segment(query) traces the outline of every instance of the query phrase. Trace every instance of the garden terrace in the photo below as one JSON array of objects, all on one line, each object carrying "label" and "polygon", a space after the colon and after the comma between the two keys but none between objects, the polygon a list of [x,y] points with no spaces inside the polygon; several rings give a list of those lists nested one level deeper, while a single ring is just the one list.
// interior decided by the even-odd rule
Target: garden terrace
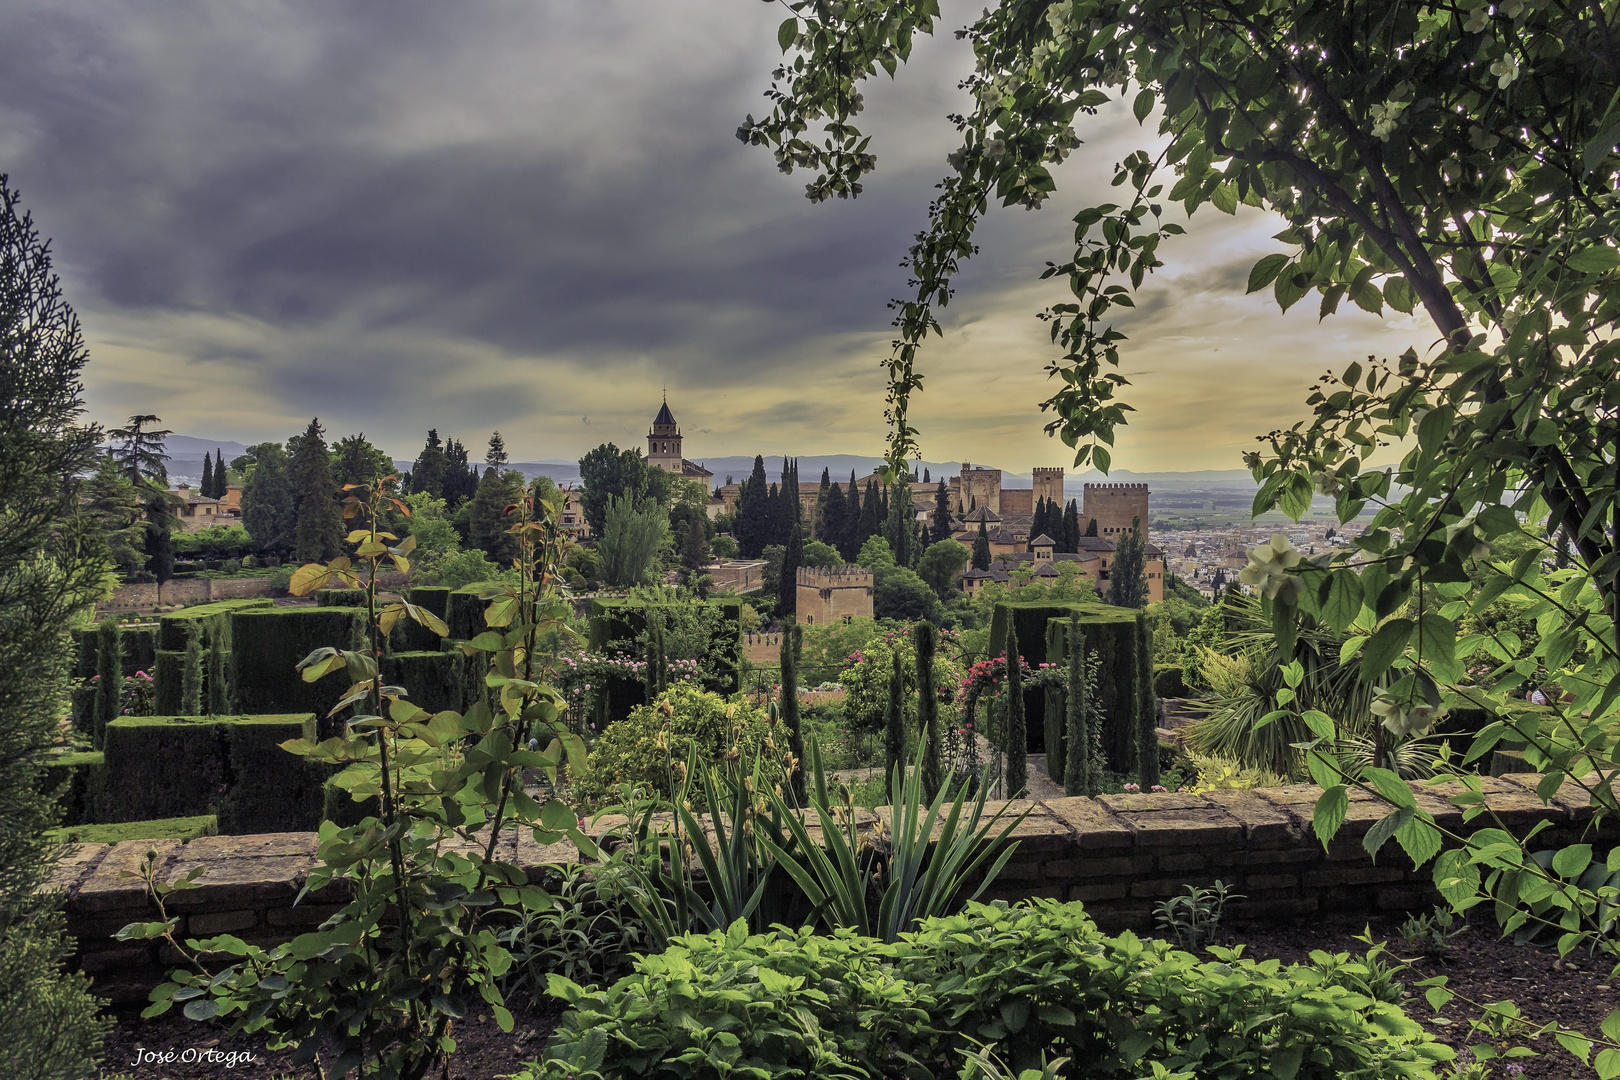
[{"label": "garden terrace", "polygon": [[[1150,928],[1156,903],[1193,885],[1222,880],[1244,896],[1228,905],[1229,920],[1410,911],[1437,902],[1429,867],[1418,869],[1391,843],[1373,860],[1362,847],[1362,838],[1386,809],[1368,796],[1352,797],[1345,825],[1326,851],[1310,831],[1311,810],[1321,790],[1306,784],[1286,787],[1189,795],[1179,793],[1080,797],[1014,802],[1009,809],[1030,812],[1014,833],[1019,847],[987,895],[1002,898],[1045,897],[1081,901],[1103,929]],[[69,931],[77,937],[82,969],[96,978],[98,992],[120,1001],[141,1000],[173,961],[155,946],[118,943],[111,936],[125,924],[155,916],[139,881],[119,875],[136,869],[149,849],[158,851],[160,880],[173,881],[197,865],[208,866],[196,888],[173,894],[168,903],[183,918],[182,937],[231,932],[261,944],[284,940],[326,918],[342,899],[330,887],[295,907],[293,902],[306,875],[316,865],[314,833],[270,834],[78,845],[60,862],[49,887],[64,891]],[[1537,837],[1549,848],[1593,838],[1591,810],[1581,790],[1568,785],[1547,804],[1535,793],[1535,773],[1482,779],[1489,807],[1520,836],[1544,820],[1551,825]],[[541,846],[525,835],[502,841],[503,853],[539,879],[542,868],[578,860],[572,845]],[[1455,787],[1412,785],[1419,801],[1445,829],[1461,827],[1461,811],[1443,800]],[[1620,838],[1620,824],[1608,818],[1595,835],[1602,842]],[[888,810],[880,807],[877,815],[862,814],[858,823],[867,830]],[[616,823],[602,818],[591,830],[599,834]]]}]

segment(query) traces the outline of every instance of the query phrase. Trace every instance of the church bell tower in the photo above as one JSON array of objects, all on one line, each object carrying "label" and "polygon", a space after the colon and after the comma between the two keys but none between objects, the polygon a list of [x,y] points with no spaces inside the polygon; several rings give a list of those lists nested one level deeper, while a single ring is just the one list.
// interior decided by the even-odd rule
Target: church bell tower
[{"label": "church bell tower", "polygon": [[682,437],[675,419],[668,406],[666,397],[653,423],[648,435],[647,464],[678,474],[682,474]]}]

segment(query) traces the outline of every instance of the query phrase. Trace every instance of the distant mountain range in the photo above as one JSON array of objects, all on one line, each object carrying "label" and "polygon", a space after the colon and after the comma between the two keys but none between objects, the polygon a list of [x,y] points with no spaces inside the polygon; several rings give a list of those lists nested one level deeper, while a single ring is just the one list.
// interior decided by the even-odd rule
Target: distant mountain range
[{"label": "distant mountain range", "polygon": [[[1094,470],[1066,477],[1065,488],[1070,497],[1079,497],[1084,483],[1147,483],[1153,491],[1166,493],[1196,491],[1253,493],[1256,486],[1250,474],[1242,469],[1181,472],[1138,472],[1119,468],[1106,476]],[[170,457],[169,470],[172,481],[198,483],[204,454],[220,450],[227,463],[247,450],[243,443],[227,440],[212,440],[177,434],[169,436],[165,444]],[[804,456],[798,457],[800,484],[818,484],[824,468],[840,483],[847,483],[851,473],[865,477],[884,462],[880,456],[844,455]],[[713,473],[716,485],[745,479],[753,469],[753,456],[709,457],[698,461]],[[516,462],[511,465],[530,478],[543,473],[560,485],[580,484],[578,462]],[[917,468],[926,469],[933,480],[957,476],[962,463],[922,461]],[[1002,486],[1013,489],[1032,487],[1032,474],[1003,470]],[[778,455],[763,459],[769,481],[779,482],[783,458]],[[395,466],[403,473],[412,467],[412,459],[395,459]]]}]

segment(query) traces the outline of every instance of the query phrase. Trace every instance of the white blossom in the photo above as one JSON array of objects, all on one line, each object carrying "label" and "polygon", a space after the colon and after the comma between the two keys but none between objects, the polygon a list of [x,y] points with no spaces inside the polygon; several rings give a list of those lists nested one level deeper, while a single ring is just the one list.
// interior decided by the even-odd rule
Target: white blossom
[{"label": "white blossom", "polygon": [[1410,710],[1403,710],[1393,698],[1380,694],[1371,705],[1372,714],[1381,719],[1382,726],[1398,738],[1419,737],[1431,729],[1447,712],[1443,707],[1424,704],[1416,706]]},{"label": "white blossom", "polygon": [[1285,572],[1302,561],[1300,552],[1293,548],[1287,536],[1281,532],[1274,534],[1271,540],[1248,551],[1249,564],[1240,571],[1238,577],[1242,583],[1258,588],[1269,598],[1280,599],[1286,604],[1293,604],[1298,598],[1301,587],[1300,579]]},{"label": "white blossom", "polygon": [[1520,73],[1520,65],[1517,57],[1510,53],[1506,53],[1491,64],[1490,70],[1492,74],[1498,76],[1498,88],[1505,88],[1515,81]]},{"label": "white blossom", "polygon": [[1372,106],[1371,113],[1373,121],[1372,134],[1382,141],[1388,141],[1390,135],[1398,126],[1401,114],[1407,108],[1407,102],[1389,101]]},{"label": "white blossom", "polygon": [[1487,27],[1490,17],[1490,8],[1488,4],[1484,4],[1472,10],[1462,26],[1466,33],[1480,33]]}]

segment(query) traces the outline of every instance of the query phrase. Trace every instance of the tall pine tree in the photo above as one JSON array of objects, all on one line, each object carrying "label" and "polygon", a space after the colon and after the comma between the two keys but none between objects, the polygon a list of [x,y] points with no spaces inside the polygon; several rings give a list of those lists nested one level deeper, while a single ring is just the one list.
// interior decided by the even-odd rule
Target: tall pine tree
[{"label": "tall pine tree", "polygon": [[1147,590],[1145,578],[1145,541],[1141,532],[1141,519],[1133,518],[1133,528],[1118,538],[1110,569],[1110,583],[1108,602],[1121,607],[1140,608],[1147,603]]},{"label": "tall pine tree", "polygon": [[516,501],[516,496],[495,467],[487,467],[479,483],[468,509],[468,546],[485,551],[495,563],[503,569],[509,567],[518,554],[520,546],[519,540],[509,530],[510,523],[505,516],[505,509]]},{"label": "tall pine tree", "polygon": [[917,554],[916,531],[916,516],[909,482],[902,481],[893,486],[883,533],[894,555],[897,566],[913,568]]},{"label": "tall pine tree", "polygon": [[226,468],[221,451],[216,447],[215,455],[214,476],[213,480],[214,498],[225,498],[229,490],[229,481]]},{"label": "tall pine tree", "polygon": [[503,437],[497,429],[492,434],[488,444],[485,461],[486,467],[497,469],[498,474],[504,470],[508,463],[508,455]]},{"label": "tall pine tree", "polygon": [[847,490],[844,513],[845,517],[838,544],[841,556],[847,561],[853,561],[858,553],[862,539],[860,534],[863,509],[860,491],[853,470]]},{"label": "tall pine tree", "polygon": [[1072,553],[1078,552],[1081,533],[1077,504],[1076,500],[1070,500],[1064,512],[1062,526],[1061,546],[1057,550]]},{"label": "tall pine tree", "polygon": [[342,517],[331,467],[330,453],[324,439],[324,429],[314,417],[298,441],[289,470],[293,495],[297,509],[294,536],[295,557],[302,562],[324,561],[339,554],[343,537]]},{"label": "tall pine tree", "polygon": [[751,473],[741,486],[735,514],[734,528],[741,558],[758,560],[765,546],[773,542],[770,535],[769,490],[762,456],[756,455]]},{"label": "tall pine tree", "polygon": [[858,553],[865,541],[873,536],[881,535],[887,509],[879,493],[875,480],[869,480],[865,492],[856,540],[853,545],[854,551]]},{"label": "tall pine tree", "polygon": [[981,520],[979,524],[978,532],[973,545],[972,554],[972,564],[975,569],[982,570],[988,570],[991,562],[991,554],[985,522]]},{"label": "tall pine tree", "polygon": [[214,481],[211,454],[205,450],[205,456],[202,468],[202,475],[199,487],[199,494],[205,498],[214,498],[213,491]]},{"label": "tall pine tree", "polygon": [[444,447],[436,429],[429,429],[424,447],[413,464],[410,487],[411,493],[426,492],[436,498],[443,498],[446,464]]},{"label": "tall pine tree", "polygon": [[783,474],[783,486],[781,494],[781,512],[784,519],[782,543],[785,550],[780,578],[780,590],[777,610],[788,615],[796,612],[796,574],[803,562],[803,520],[798,481],[798,464],[796,458],[790,462],[784,455]]},{"label": "tall pine tree", "polygon": [[836,482],[831,482],[825,496],[818,501],[817,512],[816,538],[842,552],[845,529],[846,504],[841,486]]}]

